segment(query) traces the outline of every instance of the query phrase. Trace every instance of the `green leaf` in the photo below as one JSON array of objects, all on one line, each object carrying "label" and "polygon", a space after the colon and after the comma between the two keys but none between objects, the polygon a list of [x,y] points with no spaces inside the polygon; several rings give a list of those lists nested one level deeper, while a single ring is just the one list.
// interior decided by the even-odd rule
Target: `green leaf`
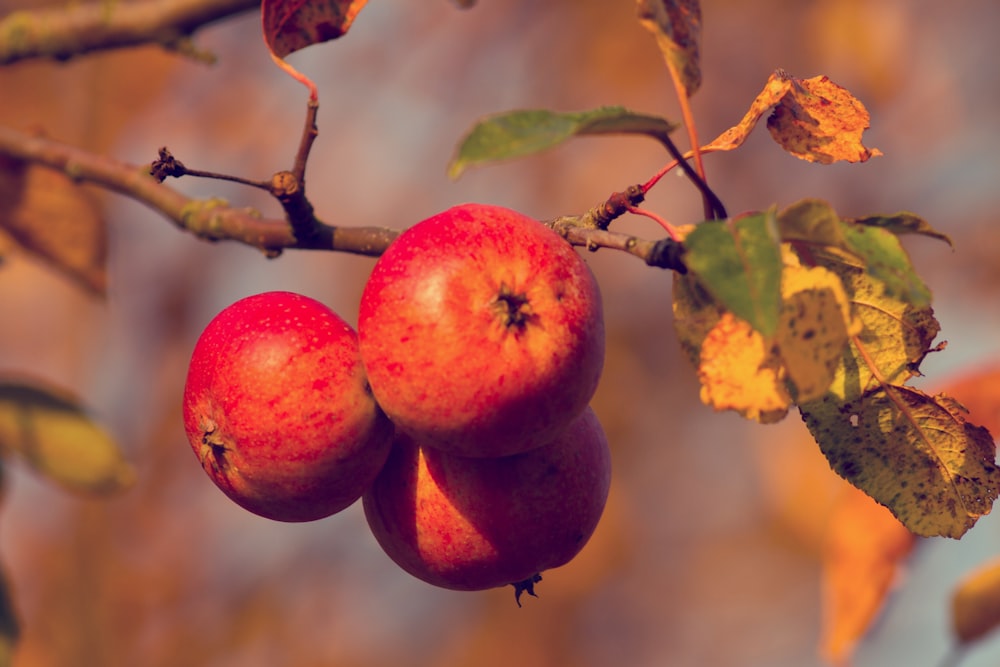
[{"label": "green leaf", "polygon": [[751,325],[753,329],[769,338],[776,332],[781,305],[782,256],[774,212],[770,211],[723,221],[708,221],[699,224],[685,239],[685,264],[720,305]]},{"label": "green leaf", "polygon": [[896,235],[900,233],[917,233],[948,240],[946,236],[935,231],[924,221],[910,214],[899,214],[890,217],[874,216],[857,221],[841,219],[827,202],[807,198],[778,213],[778,225],[782,240],[804,244],[809,247],[818,247],[823,251],[850,255],[858,259],[873,277],[883,282],[887,292],[917,307],[925,307],[931,303],[931,292],[914,269],[908,255]]},{"label": "green leaf", "polygon": [[965,409],[954,400],[942,395],[932,396],[904,386],[883,385],[847,401],[822,400],[800,406],[803,418],[835,471],[889,509],[910,530],[919,535],[959,538],[982,516],[989,513],[1000,489],[1000,472],[995,464],[996,450],[992,436],[986,429],[967,422]]},{"label": "green leaf", "polygon": [[890,231],[884,228],[852,224],[845,224],[845,239],[850,250],[865,262],[867,271],[874,277],[882,281],[888,294],[899,297],[908,303],[918,307],[928,306],[931,301],[931,293],[929,289],[913,268],[907,253],[902,247],[897,236]]},{"label": "green leaf", "polygon": [[832,207],[827,202],[817,199],[805,199],[789,206],[777,214],[777,222],[782,241],[801,242],[811,245],[817,245],[842,249],[846,248],[843,223]]},{"label": "green leaf", "polygon": [[945,242],[954,249],[954,244],[949,236],[934,229],[928,222],[916,215],[908,212],[902,212],[889,216],[876,215],[849,221],[857,224],[883,228],[897,235],[906,234],[916,234],[931,237]]},{"label": "green leaf", "polygon": [[107,433],[88,416],[80,404],[62,390],[34,382],[15,381],[0,381],[0,449],[6,452],[16,452],[34,469],[48,479],[71,491],[89,494],[110,494],[127,488],[133,483],[134,471],[124,460],[117,445]]},{"label": "green leaf", "polygon": [[449,178],[456,179],[469,167],[532,155],[553,148],[575,136],[611,134],[641,134],[660,139],[669,135],[677,126],[660,117],[639,114],[620,107],[604,107],[588,111],[561,113],[545,110],[515,110],[486,117],[477,122],[461,141],[448,167]]}]

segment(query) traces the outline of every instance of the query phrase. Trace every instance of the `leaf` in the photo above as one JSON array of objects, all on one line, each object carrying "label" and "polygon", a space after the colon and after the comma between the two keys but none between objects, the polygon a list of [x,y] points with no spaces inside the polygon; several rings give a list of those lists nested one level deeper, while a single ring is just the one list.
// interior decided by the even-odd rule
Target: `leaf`
[{"label": "leaf", "polygon": [[944,392],[954,397],[967,408],[976,421],[995,433],[1000,433],[1000,364],[996,363],[984,364],[979,362],[971,369],[964,372],[950,381],[945,386]]},{"label": "leaf", "polygon": [[70,278],[77,284],[95,295],[104,296],[106,291],[107,225],[97,202],[66,176],[56,171],[0,157],[0,228],[20,247]]},{"label": "leaf", "polygon": [[782,283],[782,309],[776,339],[776,344],[785,368],[790,389],[797,402],[807,402],[822,397],[833,383],[843,355],[851,337],[861,332],[861,321],[854,318],[843,284],[838,276],[829,270],[819,266],[809,268],[793,265],[786,261]]},{"label": "leaf", "polygon": [[845,352],[838,369],[832,390],[838,400],[855,400],[882,382],[889,384],[903,384],[919,372],[919,365],[931,350],[931,345],[941,329],[929,305],[916,306],[887,289],[886,285],[849,259],[817,249],[811,254],[814,260],[840,277],[852,306],[853,315],[859,319],[862,328]]},{"label": "leaf", "polygon": [[995,464],[996,451],[993,438],[985,428],[967,422],[964,407],[944,395],[930,396],[912,388],[895,385],[884,385],[845,401],[821,400],[799,406],[803,418],[836,472],[888,508],[910,530],[920,536],[942,536],[959,538],[982,516],[989,513],[1000,489],[1000,473]]},{"label": "leaf", "polygon": [[889,230],[880,227],[845,224],[844,231],[846,245],[853,253],[864,261],[867,273],[873,278],[882,281],[887,295],[898,297],[907,303],[919,307],[928,306],[931,301],[931,293],[929,289],[914,269],[906,252],[902,247],[897,236]]},{"label": "leaf", "polygon": [[637,0],[638,15],[640,23],[653,34],[668,66],[678,80],[682,82],[688,97],[692,96],[701,85],[700,59],[699,55],[701,34],[701,10],[699,0]]},{"label": "leaf", "polygon": [[[908,255],[897,238],[896,233],[910,233],[911,228],[917,233],[937,234],[923,220],[904,222],[904,217],[893,223],[890,218],[875,216],[863,220],[877,221],[873,224],[840,219],[829,204],[820,200],[808,199],[792,205],[778,214],[777,219],[782,240],[800,242],[812,247],[820,246],[822,251],[839,256],[841,261],[860,264],[874,278],[882,282],[887,293],[917,307],[929,306],[931,299],[931,293],[912,265]],[[903,224],[910,226],[904,231]],[[876,223],[885,220],[885,225]]]},{"label": "leaf", "polygon": [[861,162],[882,154],[879,150],[865,148],[861,143],[861,134],[869,127],[870,117],[863,104],[846,90],[823,76],[803,80],[793,77],[780,69],[771,74],[763,89],[754,100],[742,120],[702,148],[702,152],[736,149],[741,146],[767,110],[774,107],[767,124],[771,135],[785,150],[802,159],[827,164],[838,161]]},{"label": "leaf", "polygon": [[121,491],[133,484],[134,471],[123,459],[119,448],[106,432],[87,415],[77,400],[56,388],[38,383],[19,380],[2,380],[0,384],[0,450],[17,453],[40,474],[70,491],[102,495]]},{"label": "leaf", "polygon": [[914,534],[905,528],[888,510],[854,487],[847,487],[836,503],[826,529],[821,566],[822,629],[820,641],[820,652],[823,658],[834,664],[846,664],[850,659],[859,640],[864,637],[880,613],[892,588],[899,580],[899,570],[912,552],[916,542]]},{"label": "leaf", "polygon": [[308,46],[338,38],[345,35],[368,0],[261,0],[263,36],[272,58],[284,71],[310,89],[310,99],[315,100],[319,97],[314,83],[283,60],[286,56]]},{"label": "leaf", "polygon": [[728,129],[711,142],[702,148],[702,152],[734,150],[743,144],[760,119],[767,111],[776,105],[790,88],[791,77],[781,70],[771,74],[762,91],[756,96],[747,112],[738,124]]},{"label": "leaf", "polygon": [[914,214],[907,212],[901,212],[894,215],[888,216],[877,215],[849,221],[858,225],[864,225],[887,229],[897,236],[903,234],[916,234],[931,237],[945,242],[954,249],[954,244],[949,236],[936,230],[927,222]]},{"label": "leaf", "polygon": [[685,264],[722,307],[748,323],[766,337],[771,337],[777,328],[781,297],[781,282],[782,260],[774,212],[749,215],[726,221],[709,221],[699,224],[685,239]]},{"label": "leaf", "polygon": [[827,202],[817,199],[804,199],[789,206],[776,215],[782,241],[801,242],[811,246],[815,245],[846,250],[848,247],[844,232],[844,223]]},{"label": "leaf", "polygon": [[953,591],[951,602],[951,623],[953,633],[960,643],[966,644],[979,640],[1000,626],[1000,559],[994,559],[981,565],[964,577]]},{"label": "leaf", "polygon": [[727,312],[723,314],[701,343],[698,367],[702,401],[718,410],[735,410],[745,417],[763,423],[774,423],[784,418],[792,401],[783,383],[779,357],[769,348],[763,336],[746,322]]},{"label": "leaf", "polygon": [[820,267],[806,268],[797,264],[792,253],[786,253],[781,282],[781,307],[774,338],[766,338],[743,320],[736,317],[715,299],[692,274],[674,277],[674,323],[682,346],[698,370],[702,401],[718,410],[735,410],[746,418],[763,423],[773,423],[784,418],[795,397],[802,401],[823,395],[833,381],[849,337],[858,331],[860,323],[853,320],[845,291],[836,275]]},{"label": "leaf", "polygon": [[792,79],[790,87],[768,119],[767,126],[772,136],[786,151],[804,160],[828,164],[838,161],[863,162],[874,156],[882,155],[881,150],[864,148],[860,137],[870,124],[870,117],[863,104],[845,89],[829,80],[825,75],[805,80]]},{"label": "leaf", "polygon": [[669,135],[677,126],[662,118],[636,113],[620,107],[603,107],[588,111],[562,113],[545,110],[516,110],[488,116],[477,122],[461,141],[448,167],[449,178],[456,179],[469,167],[531,155],[553,148],[575,136],[611,134],[642,134],[656,138]]}]

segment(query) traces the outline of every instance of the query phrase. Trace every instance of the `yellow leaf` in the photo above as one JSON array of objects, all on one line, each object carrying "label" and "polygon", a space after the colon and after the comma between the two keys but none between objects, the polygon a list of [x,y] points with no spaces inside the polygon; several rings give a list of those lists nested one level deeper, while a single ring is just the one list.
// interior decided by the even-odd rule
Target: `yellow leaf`
[{"label": "yellow leaf", "polygon": [[790,87],[790,77],[780,70],[771,74],[763,89],[753,101],[748,111],[737,125],[728,129],[711,142],[702,148],[703,152],[735,149],[743,144],[762,116],[766,112],[777,104]]},{"label": "yellow leaf", "polygon": [[920,363],[931,350],[931,344],[941,329],[931,307],[915,307],[899,296],[888,293],[884,282],[875,279],[852,259],[824,251],[814,250],[814,257],[821,265],[838,275],[845,288],[855,315],[863,327],[851,346],[847,348],[831,390],[837,396],[846,400],[858,398],[863,393],[876,387],[880,379],[890,385],[902,384],[917,374]]},{"label": "yellow leaf", "polygon": [[892,587],[898,580],[899,568],[912,551],[915,543],[915,536],[894,518],[889,511],[855,488],[848,486],[837,502],[828,524],[822,559],[822,628],[819,653],[827,660],[835,664],[842,664],[849,660],[858,641],[863,638],[879,614]]},{"label": "yellow leaf", "polygon": [[16,452],[43,476],[71,491],[90,494],[107,494],[124,490],[132,484],[134,477],[133,469],[125,462],[117,445],[107,433],[87,415],[77,401],[61,390],[34,382],[0,381],[0,449]]},{"label": "yellow leaf", "polygon": [[717,410],[733,410],[748,418],[764,423],[778,422],[786,415],[791,399],[781,380],[780,369],[775,366],[777,359],[766,352],[763,337],[746,322],[721,309],[693,275],[674,276],[674,324],[681,345],[698,371],[702,401]]},{"label": "yellow leaf", "polygon": [[863,104],[845,89],[829,80],[825,75],[806,79],[792,79],[790,87],[770,116],[767,125],[773,137],[786,151],[804,160],[826,164],[838,161],[863,162],[874,156],[882,155],[880,150],[866,148],[861,142],[861,134],[869,127],[870,117]]},{"label": "yellow leaf", "polygon": [[791,398],[784,384],[780,359],[766,343],[764,337],[746,322],[727,312],[723,314],[702,342],[700,353],[699,378],[702,385],[701,395],[704,402],[718,410],[733,409],[745,417],[764,423],[774,423],[784,418],[791,403]]},{"label": "yellow leaf", "polygon": [[996,629],[1000,623],[1000,559],[995,559],[980,566],[964,577],[953,592],[951,604],[952,630],[957,639],[965,644],[979,639]]},{"label": "yellow leaf", "polygon": [[783,303],[776,340],[796,402],[805,402],[817,399],[825,394],[832,383],[850,337],[860,332],[861,322],[852,318],[850,304],[840,278],[832,272],[820,266],[807,268],[786,262],[782,278],[782,293]]}]

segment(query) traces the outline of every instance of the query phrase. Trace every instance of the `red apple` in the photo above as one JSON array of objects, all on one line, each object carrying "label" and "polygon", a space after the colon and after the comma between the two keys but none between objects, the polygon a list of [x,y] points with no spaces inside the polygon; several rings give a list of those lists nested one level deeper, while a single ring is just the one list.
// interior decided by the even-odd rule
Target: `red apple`
[{"label": "red apple", "polygon": [[391,444],[392,426],[370,393],[360,358],[355,331],[328,307],[308,297],[288,292],[268,292],[239,300],[219,313],[203,331],[193,351],[184,392],[183,415],[187,436],[206,473],[227,496],[246,509],[267,518],[284,521],[308,521],[326,517],[349,506],[360,497],[384,464]]},{"label": "red apple", "polygon": [[430,584],[455,590],[480,590],[510,584],[532,593],[531,586],[540,572],[563,565],[579,553],[596,528],[609,492],[611,468],[610,453],[605,435],[594,412],[588,408],[550,443],[521,454],[499,458],[458,457],[436,448],[420,446],[409,436],[398,432],[386,466],[363,497],[364,513],[374,536],[387,555],[404,570]]},{"label": "red apple", "polygon": [[397,427],[422,444],[467,456],[503,456],[529,450],[550,440],[583,411],[597,387],[604,361],[604,334],[601,297],[597,283],[585,262],[564,239],[536,220],[499,206],[464,204],[428,218],[402,233],[378,260],[362,294],[358,327],[361,354],[375,397]]}]

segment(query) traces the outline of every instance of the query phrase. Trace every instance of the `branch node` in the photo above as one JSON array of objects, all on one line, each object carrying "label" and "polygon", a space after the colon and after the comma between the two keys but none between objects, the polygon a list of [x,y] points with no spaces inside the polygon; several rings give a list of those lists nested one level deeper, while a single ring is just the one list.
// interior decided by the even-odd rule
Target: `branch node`
[{"label": "branch node", "polygon": [[150,166],[149,172],[157,182],[161,183],[168,177],[173,177],[178,178],[186,174],[187,170],[185,166],[171,154],[166,146],[159,148],[158,155],[158,159],[153,162]]}]

